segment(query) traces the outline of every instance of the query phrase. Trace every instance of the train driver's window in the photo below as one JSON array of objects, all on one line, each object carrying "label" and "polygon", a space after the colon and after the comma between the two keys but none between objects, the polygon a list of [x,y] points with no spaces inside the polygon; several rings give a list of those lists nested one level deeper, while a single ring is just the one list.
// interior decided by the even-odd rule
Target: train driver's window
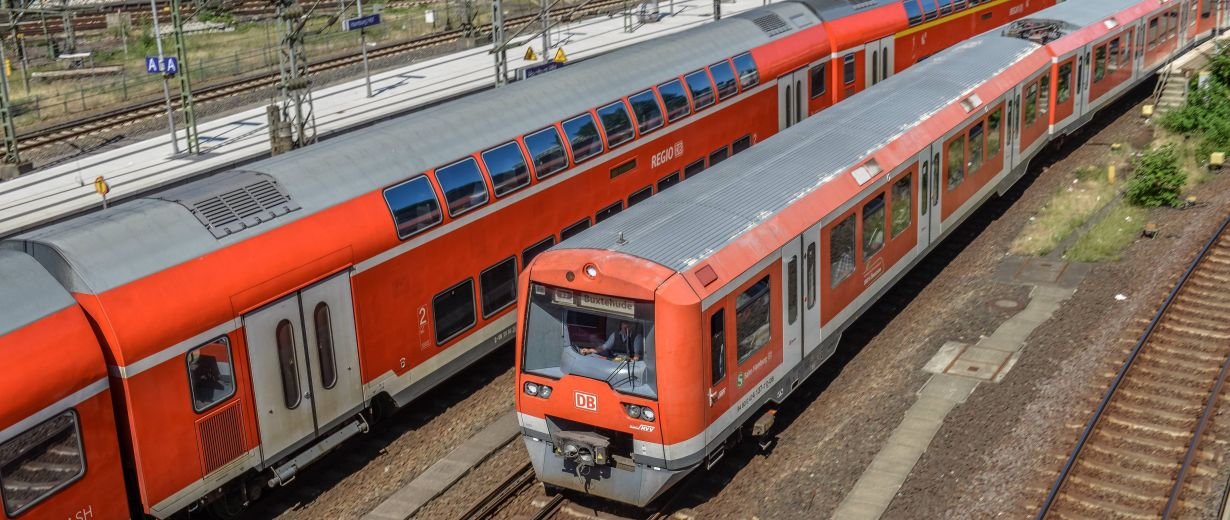
[{"label": "train driver's window", "polygon": [[228,337],[223,336],[188,352],[186,360],[194,411],[199,413],[233,396],[236,388]]},{"label": "train driver's window", "polygon": [[865,205],[862,210],[863,220],[862,234],[863,256],[864,260],[869,259],[883,248],[885,241],[885,195],[881,193]]},{"label": "train driver's window", "polygon": [[830,263],[831,287],[836,287],[853,273],[855,269],[855,239],[856,221],[854,215],[850,215],[844,220],[833,227],[831,232],[829,249]]},{"label": "train driver's window", "polygon": [[625,104],[621,100],[601,108],[597,111],[607,138],[608,148],[614,148],[633,139],[634,135],[633,125]]},{"label": "train driver's window", "polygon": [[714,104],[715,100],[713,86],[706,71],[702,69],[686,75],[685,79],[692,97],[695,111],[699,111]]},{"label": "train driver's window", "polygon": [[384,193],[384,197],[393,217],[397,233],[399,238],[405,239],[421,231],[437,224],[442,220],[442,216],[437,196],[426,176],[420,176],[389,188]]},{"label": "train driver's window", "polygon": [[536,175],[539,179],[545,178],[564,169],[569,165],[558,131],[555,127],[548,127],[537,132],[527,135],[524,140],[533,162]]},{"label": "train driver's window", "polygon": [[749,53],[744,53],[732,59],[739,77],[741,90],[745,91],[759,83],[759,74],[754,60]]},{"label": "train driver's window", "polygon": [[691,111],[687,95],[682,84],[679,80],[674,80],[669,82],[658,85],[657,90],[666,108],[668,120],[673,123],[689,115]]},{"label": "train driver's window", "polygon": [[432,301],[435,330],[435,338],[437,345],[442,345],[474,325],[476,321],[474,303],[473,279],[468,279],[435,296]]},{"label": "train driver's window", "polygon": [[771,295],[770,278],[765,276],[739,295],[736,299],[736,326],[738,362],[742,363],[758,350],[769,342],[771,337]]},{"label": "train driver's window", "polygon": [[892,233],[891,237],[894,239],[909,228],[913,214],[912,203],[913,199],[912,192],[912,175],[906,175],[894,183],[892,189],[892,197],[891,201],[892,209]]},{"label": "train driver's window", "polygon": [[805,282],[806,286],[805,290],[806,294],[806,306],[808,310],[815,308],[817,291],[816,268],[817,261],[816,254],[816,242],[809,243],[805,253],[805,265],[806,273]]},{"label": "train driver's window", "polygon": [[724,309],[720,309],[713,314],[710,321],[711,359],[711,386],[715,385],[724,378],[726,371],[726,366]]},{"label": "train driver's window", "polygon": [[86,470],[86,463],[76,411],[70,409],[22,432],[0,444],[0,486],[6,517],[14,517],[27,511],[35,505],[83,477]]},{"label": "train driver's window", "polygon": [[734,73],[733,69],[728,61],[724,61],[710,65],[709,70],[717,86],[719,100],[724,101],[736,95],[738,91],[738,83]]},{"label": "train driver's window", "polygon": [[574,163],[580,163],[603,152],[603,143],[592,115],[585,113],[562,123],[562,127],[569,142],[573,155]]},{"label": "train driver's window", "polygon": [[486,183],[474,159],[470,157],[436,170],[436,178],[444,195],[450,216],[455,217],[486,203],[489,199]]},{"label": "train driver's window", "polygon": [[664,122],[663,113],[656,96],[652,90],[646,90],[629,97],[629,102],[631,103],[634,115],[637,121],[639,131],[641,135],[645,135],[663,126]]}]

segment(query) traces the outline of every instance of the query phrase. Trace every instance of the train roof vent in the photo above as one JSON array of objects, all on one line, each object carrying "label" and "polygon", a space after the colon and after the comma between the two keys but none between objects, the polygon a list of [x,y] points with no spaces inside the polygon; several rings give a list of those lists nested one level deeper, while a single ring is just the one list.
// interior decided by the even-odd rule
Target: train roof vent
[{"label": "train roof vent", "polygon": [[785,20],[775,13],[770,13],[754,18],[753,21],[762,31],[771,36],[790,31],[790,29]]},{"label": "train roof vent", "polygon": [[246,171],[233,171],[218,177],[172,189],[155,197],[184,206],[218,239],[271,220],[299,209],[299,205],[295,203],[275,179],[265,174]]},{"label": "train roof vent", "polygon": [[1061,20],[1037,19],[1031,18],[1019,20],[1010,24],[1003,32],[1003,36],[1016,38],[1044,45],[1056,40],[1080,28],[1077,26]]}]

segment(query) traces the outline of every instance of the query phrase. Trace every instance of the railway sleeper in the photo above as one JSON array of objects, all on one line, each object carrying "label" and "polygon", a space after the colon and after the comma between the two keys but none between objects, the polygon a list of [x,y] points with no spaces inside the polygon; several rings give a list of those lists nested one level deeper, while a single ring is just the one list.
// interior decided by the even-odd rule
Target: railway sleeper
[{"label": "railway sleeper", "polygon": [[1185,285],[1189,285],[1210,298],[1225,301],[1230,300],[1230,296],[1225,289],[1226,280],[1222,277],[1214,276],[1208,273],[1198,272],[1190,277]]},{"label": "railway sleeper", "polygon": [[1185,453],[1187,442],[1184,440],[1177,442],[1170,436],[1151,435],[1147,432],[1127,425],[1104,421],[1095,436],[1095,441],[1112,443],[1112,445],[1124,444],[1133,446],[1141,452],[1155,454],[1160,457],[1168,455],[1178,462]]},{"label": "railway sleeper", "polygon": [[1185,400],[1180,400],[1169,397],[1155,395],[1128,388],[1122,388],[1117,392],[1121,393],[1117,399],[1126,399],[1130,403],[1143,410],[1158,409],[1167,409],[1179,413],[1187,413],[1194,416],[1200,413],[1200,403],[1195,403]]},{"label": "railway sleeper", "polygon": [[1213,367],[1208,363],[1194,363],[1153,352],[1148,356],[1140,355],[1133,364],[1133,370],[1156,376],[1163,375],[1192,384],[1210,384],[1217,376],[1219,369]]},{"label": "railway sleeper", "polygon": [[[1068,483],[1059,499],[1051,509],[1067,517],[1085,519],[1113,516],[1120,518],[1129,518],[1145,520],[1156,520],[1159,511],[1143,510],[1119,503],[1113,499],[1104,497],[1097,494],[1097,490],[1079,486],[1075,489]],[[1072,511],[1068,514],[1062,514],[1067,511]]]},{"label": "railway sleeper", "polygon": [[1079,471],[1088,471],[1095,475],[1109,475],[1128,479],[1140,482],[1142,486],[1159,486],[1170,487],[1173,481],[1169,471],[1164,471],[1172,468],[1165,466],[1143,465],[1135,465],[1131,466],[1115,463],[1122,459],[1090,457],[1082,456],[1077,464]]},{"label": "railway sleeper", "polygon": [[1210,305],[1198,299],[1185,299],[1174,303],[1169,307],[1176,311],[1196,316],[1209,321],[1216,321],[1228,310],[1230,310],[1230,304],[1218,306],[1219,305]]},{"label": "railway sleeper", "polygon": [[1225,334],[1230,335],[1230,324],[1218,320],[1202,318],[1199,314],[1182,312],[1172,313],[1168,312],[1167,320],[1172,323],[1180,324],[1185,327],[1195,330],[1201,331],[1208,334]]},{"label": "railway sleeper", "polygon": [[1146,374],[1136,373],[1124,383],[1123,388],[1133,388],[1156,395],[1175,399],[1185,403],[1193,403],[1197,406],[1201,405],[1209,392],[1211,384],[1205,384],[1198,388],[1194,388],[1173,383],[1164,378],[1144,377]]},{"label": "railway sleeper", "polygon": [[1104,420],[1121,426],[1137,430],[1147,431],[1160,436],[1165,436],[1180,440],[1190,438],[1196,421],[1191,421],[1190,427],[1178,427],[1161,424],[1151,418],[1139,419],[1135,417],[1129,417],[1119,414],[1113,414],[1104,417]]},{"label": "railway sleeper", "polygon": [[[1118,502],[1135,505],[1146,510],[1152,506],[1164,505],[1168,493],[1171,488],[1170,482],[1159,484],[1137,480],[1124,473],[1080,472],[1069,475],[1069,485],[1074,484],[1099,491],[1098,495],[1111,495],[1119,498]],[[1173,474],[1167,474],[1168,480],[1173,481]]]},{"label": "railway sleeper", "polygon": [[1134,416],[1147,417],[1173,424],[1191,424],[1193,427],[1198,418],[1193,414],[1185,414],[1162,408],[1148,407],[1142,407],[1126,400],[1115,400],[1108,409],[1114,411],[1120,411],[1125,414]]},{"label": "railway sleeper", "polygon": [[1158,455],[1139,451],[1135,451],[1112,445],[1087,444],[1081,453],[1081,457],[1092,457],[1098,460],[1103,460],[1109,465],[1143,469],[1150,469],[1154,471],[1168,471],[1180,463],[1177,458],[1169,455]]},{"label": "railway sleeper", "polygon": [[1171,320],[1165,320],[1155,329],[1154,336],[1160,332],[1174,335],[1178,337],[1187,338],[1199,343],[1209,343],[1227,340],[1230,340],[1230,333],[1219,333],[1195,329],[1180,324],[1172,323]]},{"label": "railway sleeper", "polygon": [[1226,358],[1222,354],[1220,345],[1211,346],[1193,343],[1182,338],[1168,337],[1164,335],[1156,335],[1151,338],[1147,348],[1151,351],[1162,351],[1178,360],[1188,363],[1197,364],[1204,367],[1220,366],[1220,363]]}]

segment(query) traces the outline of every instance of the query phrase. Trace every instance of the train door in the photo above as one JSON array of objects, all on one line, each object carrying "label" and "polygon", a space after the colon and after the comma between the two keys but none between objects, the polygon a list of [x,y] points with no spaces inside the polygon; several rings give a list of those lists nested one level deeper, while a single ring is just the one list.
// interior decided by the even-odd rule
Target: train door
[{"label": "train door", "polygon": [[819,292],[819,239],[822,227],[818,224],[803,234],[801,241],[802,259],[802,319],[803,325],[802,329],[803,353],[805,357],[811,353],[822,344],[821,330]]},{"label": "train door", "polygon": [[1076,53],[1082,58],[1078,62],[1078,71],[1076,79],[1076,91],[1074,113],[1081,117],[1083,117],[1089,108],[1088,105],[1090,81],[1089,81],[1092,76],[1093,63],[1091,58],[1092,52],[1092,45],[1086,45]]},{"label": "train door", "polygon": [[[730,406],[732,400],[727,388],[730,380],[728,366],[729,360],[728,347],[734,348],[733,338],[728,337],[728,331],[732,330],[734,316],[727,314],[726,306],[720,301],[710,309],[704,323],[707,346],[706,353],[708,369],[706,380],[708,384],[707,398],[708,406],[705,410],[706,424],[714,424]],[[706,454],[711,464],[721,457],[721,447],[715,447],[714,442],[720,438],[721,433],[706,428],[705,445],[715,450]]]},{"label": "train door", "polygon": [[362,404],[362,399],[350,294],[349,273],[344,273],[289,296],[243,317],[250,362],[262,457],[266,464],[276,461],[287,451],[312,438],[336,419]]},{"label": "train door", "polygon": [[939,189],[941,181],[940,174],[940,145],[935,144],[923,148],[918,157],[920,176],[918,230],[919,228],[919,243],[925,246],[938,240],[941,232],[940,196],[943,191]]},{"label": "train door", "polygon": [[874,85],[892,75],[893,54],[894,50],[893,37],[891,36],[876,41],[868,42],[865,46],[866,82],[868,86]]},{"label": "train door", "polygon": [[807,116],[806,96],[807,68],[805,67],[784,75],[778,79],[779,101],[779,131],[790,127],[799,122]]},{"label": "train door", "polygon": [[803,343],[804,322],[802,315],[803,275],[802,238],[788,241],[781,251],[782,279],[783,331],[783,363],[789,366],[797,365],[801,358],[804,350]]}]

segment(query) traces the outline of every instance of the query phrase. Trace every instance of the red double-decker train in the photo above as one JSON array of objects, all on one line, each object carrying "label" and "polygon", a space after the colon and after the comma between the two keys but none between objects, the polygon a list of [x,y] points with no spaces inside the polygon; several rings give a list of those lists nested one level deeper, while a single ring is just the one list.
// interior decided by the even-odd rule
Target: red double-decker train
[{"label": "red double-decker train", "polygon": [[761,414],[783,400],[833,353],[844,329],[987,199],[1015,184],[1040,149],[1057,136],[1072,131],[1180,52],[1209,38],[1226,14],[1209,1],[1105,0],[1063,3],[955,46],[707,172],[705,176],[644,203],[538,256],[521,277],[517,353],[517,414],[537,477],[546,484],[644,506],[692,471],[717,459],[747,429],[764,429],[772,416]]},{"label": "red double-decker train", "polygon": [[[0,462],[5,516],[70,517],[85,510],[97,518],[120,516],[126,491],[129,514],[162,517],[204,505],[223,513],[235,511],[270,487],[286,483],[324,453],[368,428],[374,407],[399,408],[513,337],[516,276],[533,257],[560,241],[624,210],[966,37],[1052,4],[1051,0],[974,1],[808,0],[777,3],[687,31],[609,53],[538,77],[378,124],[311,147],[181,185],[6,239],[2,247],[20,252],[19,263],[39,265],[74,302],[61,310],[73,327],[17,319],[0,344],[18,354],[37,344],[40,356],[17,355],[4,369],[6,384],[26,384],[36,376],[59,391],[27,393],[22,401],[0,405]],[[17,478],[51,454],[77,460],[79,472],[40,472],[37,484]],[[74,430],[80,450],[73,454],[57,444]],[[52,357],[71,357],[82,367],[52,366]],[[122,461],[125,479],[106,473]],[[73,334],[71,351],[60,336]],[[94,413],[110,405],[115,416]]]}]

